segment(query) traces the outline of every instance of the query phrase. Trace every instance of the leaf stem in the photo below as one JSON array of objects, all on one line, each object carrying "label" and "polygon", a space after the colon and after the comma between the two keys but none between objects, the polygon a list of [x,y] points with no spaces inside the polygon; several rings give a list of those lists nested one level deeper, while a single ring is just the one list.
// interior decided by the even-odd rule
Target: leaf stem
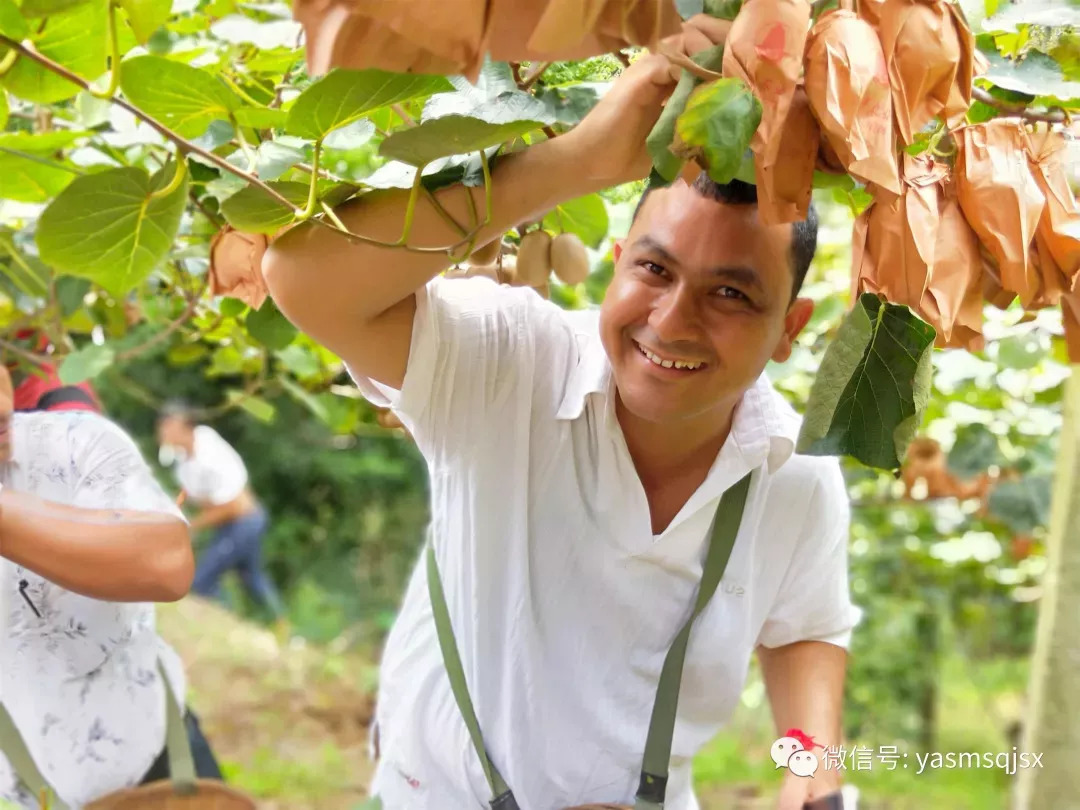
[{"label": "leaf stem", "polygon": [[230,118],[237,136],[237,141],[248,162],[247,171],[254,172],[257,164],[257,159],[256,155],[252,150],[242,132],[242,127],[230,113]]},{"label": "leaf stem", "polygon": [[344,231],[348,231],[348,229],[338,217],[331,206],[324,202],[320,202],[321,207],[328,219],[336,225],[340,229]]},{"label": "leaf stem", "polygon": [[417,167],[407,204],[404,220],[403,232],[397,244],[400,245],[406,245],[410,234],[415,213],[416,203],[419,195],[419,191],[422,186],[422,171],[424,167]]},{"label": "leaf stem", "polygon": [[106,91],[100,91],[88,86],[88,91],[95,97],[101,99],[112,99],[119,87],[120,71],[120,52],[116,18],[117,14],[115,0],[110,0],[108,7],[108,41],[111,54],[110,63],[110,78]]},{"label": "leaf stem", "polygon": [[178,152],[176,159],[176,167],[171,180],[167,185],[151,193],[150,200],[162,199],[167,197],[176,192],[181,186],[187,174],[187,162],[183,155]]},{"label": "leaf stem", "polygon": [[309,188],[309,195],[305,208],[301,213],[297,215],[297,221],[304,221],[309,219],[315,215],[317,209],[318,197],[319,162],[322,145],[321,139],[315,141],[313,149],[311,178]]},{"label": "leaf stem", "polygon": [[239,84],[226,73],[221,73],[221,77],[230,88],[245,101],[253,106],[261,108],[263,105],[259,102],[255,100],[241,88]]},{"label": "leaf stem", "polygon": [[[221,169],[237,176],[264,192],[291,211],[298,213],[302,210],[281,194],[256,177],[234,166],[219,156],[192,143],[120,97],[115,95],[107,100],[131,113],[178,146],[182,154],[194,153]],[[68,80],[85,90],[92,92],[89,83],[66,68],[33,49],[1,34],[0,43],[20,54],[40,64],[48,70]]]},{"label": "leaf stem", "polygon": [[0,61],[0,76],[2,76],[8,72],[17,60],[19,54],[14,50],[10,50]]},{"label": "leaf stem", "polygon": [[[439,201],[431,190],[424,186],[423,191],[428,200],[436,211],[445,222],[457,231],[459,235],[463,236],[467,233],[465,229],[445,208]],[[469,197],[471,200],[471,193]]]},{"label": "leaf stem", "polygon": [[417,122],[409,114],[400,103],[390,105],[391,109],[401,118],[404,123],[411,127],[417,126]]}]

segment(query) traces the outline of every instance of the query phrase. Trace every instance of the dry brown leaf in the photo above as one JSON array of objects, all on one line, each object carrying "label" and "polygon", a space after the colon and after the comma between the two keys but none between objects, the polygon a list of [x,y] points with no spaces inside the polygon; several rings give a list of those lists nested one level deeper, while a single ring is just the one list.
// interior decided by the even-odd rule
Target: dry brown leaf
[{"label": "dry brown leaf", "polygon": [[750,142],[758,166],[771,167],[777,160],[781,145],[782,130],[801,74],[803,53],[809,26],[811,7],[807,0],[749,0],[742,8],[732,24],[723,55],[723,76],[740,78],[751,89],[762,105],[761,121]]},{"label": "dry brown leaf", "polygon": [[911,144],[916,134],[929,122],[939,115],[948,120],[964,114],[970,105],[973,70],[974,38],[955,3],[940,0],[861,0],[858,13],[877,30],[887,64],[897,129],[904,143]]},{"label": "dry brown leaf", "polygon": [[965,127],[954,134],[957,149],[956,174],[959,201],[965,216],[997,264],[1001,287],[1018,295],[1024,308],[1028,308],[1039,292],[1039,276],[1030,259],[1030,247],[1045,205],[1044,196],[1030,168],[1027,155],[1029,145],[1026,133],[1021,120],[1001,118]]},{"label": "dry brown leaf", "polygon": [[214,236],[211,243],[209,277],[211,295],[228,296],[239,299],[254,309],[259,309],[268,297],[268,291],[261,269],[261,261],[269,242],[267,235],[241,232],[226,226]]},{"label": "dry brown leaf", "polygon": [[777,224],[806,220],[813,191],[813,176],[819,152],[820,130],[804,91],[798,88],[793,98],[779,138],[780,148],[777,161],[770,167],[764,167],[758,162],[755,167],[759,216],[765,224]]},{"label": "dry brown leaf", "polygon": [[936,346],[943,347],[981,348],[982,264],[975,235],[965,221],[950,187],[948,165],[923,157],[905,156],[903,183],[900,195],[893,200],[877,200],[856,219],[853,244],[853,294],[868,292],[884,295],[890,302],[907,305],[937,330]]},{"label": "dry brown leaf", "polygon": [[894,194],[899,194],[900,188],[888,74],[881,45],[873,28],[849,10],[839,9],[824,14],[813,27],[808,38],[804,63],[806,90],[813,110],[830,144],[847,171],[868,183],[872,183]]},{"label": "dry brown leaf", "polygon": [[680,33],[680,20],[672,0],[463,0],[454,3],[443,0],[416,0],[389,2],[382,0],[294,0],[294,16],[305,29],[308,72],[316,76],[334,67],[375,68],[400,72],[462,74],[475,81],[487,53],[496,61],[543,61],[581,59],[633,45],[655,47],[660,38]]}]

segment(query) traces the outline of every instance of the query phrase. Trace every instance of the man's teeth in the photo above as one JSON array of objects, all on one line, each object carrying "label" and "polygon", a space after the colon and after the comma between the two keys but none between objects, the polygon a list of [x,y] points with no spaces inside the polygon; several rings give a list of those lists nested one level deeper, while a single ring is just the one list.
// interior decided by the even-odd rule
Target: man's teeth
[{"label": "man's teeth", "polygon": [[652,353],[639,344],[638,345],[639,349],[645,357],[655,364],[667,368],[671,368],[693,370],[700,368],[703,364],[699,362],[677,361],[665,360]]}]

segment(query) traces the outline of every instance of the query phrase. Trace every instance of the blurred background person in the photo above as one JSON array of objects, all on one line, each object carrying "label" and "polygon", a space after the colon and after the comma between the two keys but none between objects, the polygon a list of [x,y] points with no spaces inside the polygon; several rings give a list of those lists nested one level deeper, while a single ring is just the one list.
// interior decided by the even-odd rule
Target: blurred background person
[{"label": "blurred background person", "polygon": [[[8,369],[0,365],[0,638],[0,799],[24,808],[40,807],[14,770],[6,752],[26,751],[45,784],[70,807],[76,808],[112,792],[168,776],[163,673],[180,705],[184,706],[186,678],[181,658],[157,633],[154,603],[180,600],[189,589],[194,569],[189,530],[181,513],[155,479],[131,437],[99,412],[96,396],[90,386],[63,386],[53,366],[43,364],[32,373],[18,374],[15,390]],[[187,709],[185,723],[198,777],[221,779],[222,774],[194,713]]]},{"label": "blurred background person", "polygon": [[208,425],[196,424],[190,408],[185,403],[171,402],[162,409],[157,424],[161,464],[172,467],[181,489],[181,504],[193,502],[199,511],[191,520],[192,530],[212,529],[214,533],[209,544],[199,555],[191,592],[222,601],[222,578],[231,570],[235,570],[248,595],[269,613],[280,636],[287,628],[284,609],[277,589],[265,568],[262,555],[262,541],[269,524],[268,514],[250,489],[248,472],[241,456],[220,434]]}]

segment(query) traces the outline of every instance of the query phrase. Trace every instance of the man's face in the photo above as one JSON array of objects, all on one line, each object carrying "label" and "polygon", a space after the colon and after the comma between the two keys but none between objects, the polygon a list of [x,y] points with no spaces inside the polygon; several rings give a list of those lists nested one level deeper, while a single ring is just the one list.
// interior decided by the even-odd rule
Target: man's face
[{"label": "man's face", "polygon": [[766,226],[758,222],[756,205],[725,205],[703,196],[679,180],[673,186],[650,193],[622,246],[616,248],[616,269],[601,309],[601,338],[610,360],[623,406],[636,417],[651,422],[685,422],[696,419],[706,426],[724,417],[759,376],[770,359],[783,362],[790,355],[791,343],[813,312],[809,299],[791,300],[793,277],[790,260],[791,225]]},{"label": "man's face", "polygon": [[183,420],[170,416],[159,419],[157,426],[158,441],[159,445],[177,447],[186,447],[190,436],[190,428]]}]

